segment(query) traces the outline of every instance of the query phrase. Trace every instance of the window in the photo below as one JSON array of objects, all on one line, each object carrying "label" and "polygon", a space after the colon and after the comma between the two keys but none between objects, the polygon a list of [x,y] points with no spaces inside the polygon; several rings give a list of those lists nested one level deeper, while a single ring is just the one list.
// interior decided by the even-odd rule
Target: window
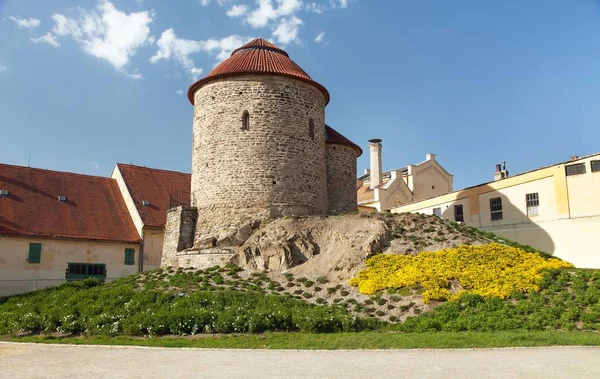
[{"label": "window", "polygon": [[527,215],[528,217],[537,216],[539,215],[539,198],[538,193],[532,193],[530,194],[526,194],[526,199]]},{"label": "window", "polygon": [[441,208],[433,208],[433,215],[438,216],[436,217],[441,217]]},{"label": "window", "polygon": [[490,204],[491,220],[494,221],[501,220],[503,219],[502,206],[502,202],[501,198],[494,198],[490,199]]},{"label": "window", "polygon": [[242,117],[242,130],[244,131],[248,131],[250,127],[250,116],[248,111],[247,110],[243,112]]},{"label": "window", "polygon": [[578,163],[580,164],[576,164],[565,166],[567,176],[577,175],[586,173],[586,170],[585,163]]},{"label": "window", "polygon": [[30,243],[29,246],[29,252],[27,262],[31,264],[39,264],[41,260],[41,244],[39,243]]},{"label": "window", "polygon": [[315,131],[314,122],[312,118],[310,119],[309,120],[309,136],[313,141],[315,137]]},{"label": "window", "polygon": [[66,277],[67,281],[84,280],[82,279],[92,278],[97,279],[103,282],[106,278],[106,271],[105,264],[99,264],[77,263],[69,263],[66,272]]},{"label": "window", "polygon": [[131,248],[126,248],[125,251],[125,257],[124,264],[127,265],[132,265],[135,263],[135,259],[134,254],[135,256],[135,249]]},{"label": "window", "polygon": [[455,205],[454,208],[454,217],[456,222],[464,222],[463,207],[463,205]]},{"label": "window", "polygon": [[592,161],[591,162],[591,171],[594,172],[599,172],[600,170],[600,160],[594,160]]}]

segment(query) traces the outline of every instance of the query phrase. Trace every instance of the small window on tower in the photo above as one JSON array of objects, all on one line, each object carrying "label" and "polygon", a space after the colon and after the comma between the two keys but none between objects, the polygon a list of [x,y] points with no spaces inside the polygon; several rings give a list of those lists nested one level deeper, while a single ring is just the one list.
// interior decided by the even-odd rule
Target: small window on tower
[{"label": "small window on tower", "polygon": [[248,111],[247,110],[243,112],[242,119],[242,130],[244,131],[248,131],[250,126],[250,116]]},{"label": "small window on tower", "polygon": [[310,119],[309,120],[309,136],[313,141],[315,137],[315,131],[314,122],[312,118]]}]

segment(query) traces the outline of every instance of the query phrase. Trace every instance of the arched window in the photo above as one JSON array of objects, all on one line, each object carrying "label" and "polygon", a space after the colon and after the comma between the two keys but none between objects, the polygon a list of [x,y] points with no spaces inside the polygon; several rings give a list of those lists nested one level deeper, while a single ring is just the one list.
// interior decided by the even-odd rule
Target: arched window
[{"label": "arched window", "polygon": [[314,122],[312,118],[310,119],[309,120],[309,136],[313,141],[315,137],[315,131]]},{"label": "arched window", "polygon": [[250,126],[250,116],[248,111],[247,110],[243,112],[242,117],[242,130],[244,131],[248,131]]}]

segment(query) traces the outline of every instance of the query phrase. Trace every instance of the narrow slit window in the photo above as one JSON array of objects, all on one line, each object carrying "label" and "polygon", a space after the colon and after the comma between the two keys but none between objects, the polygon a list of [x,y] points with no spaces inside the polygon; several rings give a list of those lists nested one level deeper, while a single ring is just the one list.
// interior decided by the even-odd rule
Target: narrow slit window
[{"label": "narrow slit window", "polygon": [[244,131],[248,131],[250,127],[250,116],[248,111],[244,111],[242,117],[242,130]]},{"label": "narrow slit window", "polygon": [[314,122],[312,118],[310,119],[309,120],[309,136],[313,141],[315,137],[315,131]]}]

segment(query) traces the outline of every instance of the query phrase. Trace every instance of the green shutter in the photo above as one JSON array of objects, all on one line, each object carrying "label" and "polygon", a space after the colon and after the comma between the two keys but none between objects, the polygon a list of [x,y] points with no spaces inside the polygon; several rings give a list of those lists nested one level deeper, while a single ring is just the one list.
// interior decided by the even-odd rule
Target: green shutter
[{"label": "green shutter", "polygon": [[29,252],[27,261],[30,263],[40,263],[41,259],[41,244],[39,243],[30,243],[29,248]]},{"label": "green shutter", "polygon": [[135,252],[135,249],[131,248],[126,248],[125,251],[125,265],[133,265],[135,262],[134,256]]}]

